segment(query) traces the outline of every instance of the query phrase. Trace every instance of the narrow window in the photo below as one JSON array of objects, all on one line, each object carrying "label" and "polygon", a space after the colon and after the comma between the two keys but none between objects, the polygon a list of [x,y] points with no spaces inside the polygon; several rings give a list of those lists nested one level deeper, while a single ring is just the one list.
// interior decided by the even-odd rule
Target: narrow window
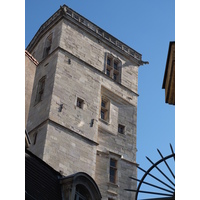
[{"label": "narrow window", "polygon": [[117,70],[118,70],[118,63],[116,62],[114,62],[114,69]]},{"label": "narrow window", "polygon": [[107,58],[107,65],[109,65],[110,67],[111,63],[111,59],[109,58]]},{"label": "narrow window", "polygon": [[116,82],[117,78],[117,74],[115,72],[113,75],[113,78]]},{"label": "narrow window", "polygon": [[78,97],[77,100],[76,106],[82,109],[83,109],[84,100]]},{"label": "narrow window", "polygon": [[106,107],[106,103],[103,99],[101,105],[101,106],[105,108]]},{"label": "narrow window", "polygon": [[38,132],[35,132],[34,135],[34,140],[33,144],[35,145],[36,144],[37,136]]},{"label": "narrow window", "polygon": [[43,98],[45,84],[46,76],[44,76],[39,80],[38,85],[37,92],[35,102],[35,104],[40,103],[38,102],[42,101],[42,96]]},{"label": "narrow window", "polygon": [[125,126],[124,126],[120,124],[118,124],[118,132],[122,134],[124,134],[125,130]]},{"label": "narrow window", "polygon": [[101,110],[101,119],[105,120],[105,111]]},{"label": "narrow window", "polygon": [[116,184],[117,170],[117,160],[116,160],[112,158],[110,158],[110,182]]},{"label": "narrow window", "polygon": [[110,78],[110,70],[108,68],[106,71],[106,73]]},{"label": "narrow window", "polygon": [[51,34],[46,38],[45,45],[43,54],[43,58],[44,58],[48,55],[49,55],[52,43],[52,34]]},{"label": "narrow window", "polygon": [[109,119],[109,100],[108,100],[103,97],[102,96],[101,107],[101,111],[100,115],[102,116],[100,116],[102,120],[107,121],[108,123]]},{"label": "narrow window", "polygon": [[114,57],[111,55],[107,55],[105,70],[105,74],[114,80],[114,81],[119,82],[120,82],[121,72],[121,67],[120,69],[121,62],[118,58]]}]

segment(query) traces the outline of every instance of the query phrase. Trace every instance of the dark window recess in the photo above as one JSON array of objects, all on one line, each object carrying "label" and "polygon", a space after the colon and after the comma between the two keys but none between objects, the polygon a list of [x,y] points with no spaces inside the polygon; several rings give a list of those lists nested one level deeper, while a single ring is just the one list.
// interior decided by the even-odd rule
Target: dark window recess
[{"label": "dark window recess", "polygon": [[107,121],[108,123],[109,119],[109,103],[110,105],[109,100],[105,99],[102,97],[101,106],[101,111],[100,115],[102,116],[100,116],[102,120]]},{"label": "dark window recess", "polygon": [[109,57],[108,55],[106,59],[105,74],[108,76],[114,80],[114,81],[119,82],[120,82],[121,72],[120,67],[121,63],[119,59],[114,57],[111,54]]},{"label": "dark window recess", "polygon": [[110,182],[116,184],[117,169],[117,160],[111,158],[110,161]]},{"label": "dark window recess", "polygon": [[120,124],[118,124],[118,132],[122,134],[124,134],[125,130],[125,126],[124,126]]},{"label": "dark window recess", "polygon": [[92,198],[88,190],[84,185],[79,184],[76,186],[75,199],[73,200],[91,200]]},{"label": "dark window recess", "polygon": [[113,78],[116,82],[117,78],[117,74],[114,73],[113,76]]},{"label": "dark window recess", "polygon": [[37,136],[38,132],[35,132],[34,136],[34,140],[33,144],[35,145],[36,144]]},{"label": "dark window recess", "polygon": [[103,99],[101,105],[101,106],[105,108],[106,107],[106,103]]},{"label": "dark window recess", "polygon": [[111,65],[111,61],[110,58],[107,58],[107,65],[111,66],[109,65]]},{"label": "dark window recess", "polygon": [[109,77],[110,75],[110,70],[108,69],[107,68],[106,73]]},{"label": "dark window recess", "polygon": [[114,69],[117,70],[118,70],[118,63],[114,62]]},{"label": "dark window recess", "polygon": [[46,38],[45,45],[43,54],[43,58],[44,58],[48,55],[49,55],[51,49],[52,41],[52,34],[51,34]]},{"label": "dark window recess", "polygon": [[43,96],[44,92],[45,84],[46,76],[44,76],[39,80],[38,85],[37,92],[35,102],[35,104],[40,103],[38,102],[42,101]]},{"label": "dark window recess", "polygon": [[82,109],[83,109],[84,100],[80,98],[77,98],[77,101],[76,106]]},{"label": "dark window recess", "polygon": [[101,119],[105,120],[105,111],[102,111],[101,109]]}]

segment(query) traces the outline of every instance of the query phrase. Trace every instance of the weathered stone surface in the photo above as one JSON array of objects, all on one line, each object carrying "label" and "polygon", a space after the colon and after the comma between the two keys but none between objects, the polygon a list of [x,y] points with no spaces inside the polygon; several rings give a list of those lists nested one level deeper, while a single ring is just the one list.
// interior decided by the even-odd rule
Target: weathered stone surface
[{"label": "weathered stone surface", "polygon": [[[63,171],[64,175],[69,175],[80,171],[88,173],[97,183],[102,195],[102,199],[114,198],[115,199],[133,199],[134,194],[123,191],[125,188],[129,188],[131,183],[132,188],[136,187],[129,179],[130,176],[136,176],[136,135],[137,113],[138,66],[130,60],[128,56],[115,50],[111,45],[106,42],[100,42],[96,37],[65,18],[64,18],[57,23],[45,32],[38,41],[32,51],[40,62],[37,68],[33,89],[27,128],[34,141],[34,132],[38,132],[36,143],[31,145],[30,150],[40,157],[51,166],[58,171]],[[111,54],[122,62],[121,78],[121,82],[118,83],[106,75],[105,69],[107,53]],[[116,184],[109,183],[110,158],[115,158],[117,161],[117,179]],[[35,105],[35,100],[37,92],[38,81],[46,75],[45,87],[42,101]],[[108,121],[102,120],[100,114],[102,97],[109,99],[109,114]],[[49,55],[43,59],[43,52],[46,39],[50,33],[53,33],[51,49]],[[124,134],[118,132],[118,124],[125,126]],[[77,105],[77,99],[81,99],[83,103],[80,109]]]}]

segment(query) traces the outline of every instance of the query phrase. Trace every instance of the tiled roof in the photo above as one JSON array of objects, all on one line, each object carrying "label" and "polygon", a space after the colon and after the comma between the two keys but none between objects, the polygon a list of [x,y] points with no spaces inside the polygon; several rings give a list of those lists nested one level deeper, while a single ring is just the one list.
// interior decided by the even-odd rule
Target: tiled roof
[{"label": "tiled roof", "polygon": [[25,55],[37,66],[39,63],[26,49],[25,51]]}]

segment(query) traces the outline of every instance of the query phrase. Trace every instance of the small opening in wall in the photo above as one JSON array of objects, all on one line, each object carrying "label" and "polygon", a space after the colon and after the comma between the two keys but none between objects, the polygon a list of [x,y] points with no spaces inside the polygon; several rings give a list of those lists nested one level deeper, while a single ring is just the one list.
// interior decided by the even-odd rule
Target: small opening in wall
[{"label": "small opening in wall", "polygon": [[36,144],[37,136],[38,132],[35,132],[34,135],[34,140],[33,144],[35,145]]},{"label": "small opening in wall", "polygon": [[125,130],[125,126],[120,124],[118,124],[118,132],[122,134],[124,134]]},{"label": "small opening in wall", "polygon": [[82,109],[83,109],[84,101],[84,100],[78,97],[77,98],[76,106]]}]

